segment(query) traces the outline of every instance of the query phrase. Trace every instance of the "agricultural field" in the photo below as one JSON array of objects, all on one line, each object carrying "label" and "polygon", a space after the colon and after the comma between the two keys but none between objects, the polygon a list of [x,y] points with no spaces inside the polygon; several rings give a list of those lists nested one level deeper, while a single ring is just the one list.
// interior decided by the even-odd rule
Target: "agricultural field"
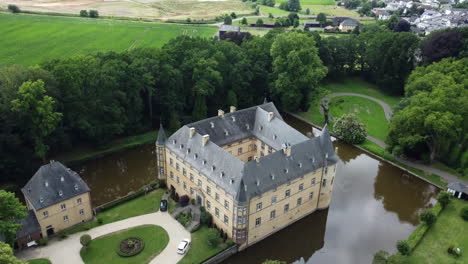
[{"label": "agricultural field", "polygon": [[[316,4],[301,4],[302,9],[299,13],[299,15],[305,15],[305,11],[308,7],[310,10],[310,15],[316,15],[320,13],[324,13],[328,16],[340,16],[355,17],[359,17],[358,13],[352,10],[345,9],[344,7],[339,7],[335,5],[330,5],[328,4],[324,5]],[[262,15],[267,15],[270,13],[275,16],[284,16],[289,14],[291,12],[280,9],[277,7],[270,7],[261,5],[260,8]]]},{"label": "agricultural field", "polygon": [[65,56],[92,54],[101,51],[121,51],[139,47],[160,47],[171,39],[181,35],[212,37],[217,31],[217,27],[207,26],[167,24],[135,22],[127,22],[107,20],[99,20],[75,18],[4,14],[0,13],[0,50],[0,65],[10,64],[35,65],[46,59],[59,58]]},{"label": "agricultural field", "polygon": [[67,0],[63,1],[47,0],[1,0],[0,7],[6,8],[8,4],[14,4],[20,7],[20,9],[25,10],[44,12],[51,12],[73,14],[79,14],[79,10],[86,9],[86,10],[93,9],[98,10],[101,16],[126,17],[132,17],[158,19],[164,20],[171,19],[184,19],[188,18],[195,19],[202,19],[213,18],[221,14],[235,12],[239,14],[249,14],[254,11],[248,4],[238,0],[134,0],[130,1],[122,0],[109,1],[95,0]]},{"label": "agricultural field", "polygon": [[[300,0],[301,7],[303,5],[336,5],[336,2],[333,0]],[[287,0],[277,0],[276,3],[279,4],[283,2],[287,2]]]}]

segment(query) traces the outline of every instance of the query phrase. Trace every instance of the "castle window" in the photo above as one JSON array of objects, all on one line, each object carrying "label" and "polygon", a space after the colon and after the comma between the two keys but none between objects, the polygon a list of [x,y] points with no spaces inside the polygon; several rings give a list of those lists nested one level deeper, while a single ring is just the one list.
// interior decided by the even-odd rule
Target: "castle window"
[{"label": "castle window", "polygon": [[218,201],[219,201],[220,198],[218,193],[215,193],[215,200]]},{"label": "castle window", "polygon": [[332,186],[333,185],[334,177],[333,177],[331,181]]},{"label": "castle window", "polygon": [[297,201],[297,206],[300,206],[302,203],[302,198],[298,198]]},{"label": "castle window", "polygon": [[65,210],[66,208],[66,204],[61,204],[61,210]]},{"label": "castle window", "polygon": [[314,193],[312,192],[310,192],[309,197],[310,200],[312,200],[314,195]]},{"label": "castle window", "polygon": [[210,211],[211,207],[211,202],[209,201],[207,201],[207,207]]},{"label": "castle window", "polygon": [[208,185],[206,188],[206,190],[208,195],[211,195],[211,189]]},{"label": "castle window", "polygon": [[202,181],[200,180],[198,180],[198,185],[201,189],[202,187]]},{"label": "castle window", "polygon": [[177,178],[177,184],[180,184],[180,179],[178,175]]},{"label": "castle window", "polygon": [[173,166],[173,160],[174,159],[170,158],[170,165]]},{"label": "castle window", "polygon": [[277,201],[277,196],[273,196],[271,199],[271,204],[275,204]]},{"label": "castle window", "polygon": [[254,158],[251,156],[250,156],[248,157],[248,161],[250,161]]},{"label": "castle window", "polygon": [[84,215],[84,209],[80,209],[79,213],[80,215]]},{"label": "castle window", "polygon": [[264,150],[265,148],[265,144],[263,141],[261,144],[261,149]]},{"label": "castle window", "polygon": [[286,198],[290,197],[290,190],[289,189],[285,191],[285,196]]},{"label": "castle window", "polygon": [[272,153],[272,147],[270,145],[268,148],[268,153]]},{"label": "castle window", "polygon": [[328,167],[325,167],[324,175],[325,173],[325,176],[328,172]]},{"label": "castle window", "polygon": [[194,194],[194,190],[191,186],[190,188],[190,194],[193,195]]},{"label": "castle window", "polygon": [[66,222],[70,221],[69,220],[68,216],[66,214],[64,217],[63,215],[63,220]]},{"label": "castle window", "polygon": [[316,182],[315,176],[314,178],[313,177],[311,183],[313,186]]},{"label": "castle window", "polygon": [[164,168],[162,166],[160,169],[160,173],[163,174],[164,174]]},{"label": "castle window", "polygon": [[270,219],[274,219],[276,216],[276,210],[274,210],[270,212]]},{"label": "castle window", "polygon": [[215,216],[218,217],[219,217],[219,210],[216,206],[215,208]]},{"label": "castle window", "polygon": [[172,171],[170,171],[170,178],[173,179],[174,179],[174,175]]},{"label": "castle window", "polygon": [[298,189],[300,190],[298,191],[303,191],[304,187],[304,184],[302,183],[300,184]]},{"label": "castle window", "polygon": [[284,211],[285,213],[289,211],[289,204],[285,204],[284,207]]},{"label": "castle window", "polygon": [[229,209],[229,201],[225,200],[224,203],[224,207],[227,209]]},{"label": "castle window", "polygon": [[229,220],[228,216],[224,215],[224,222],[227,226],[229,222]]},{"label": "castle window", "polygon": [[183,189],[186,190],[187,188],[187,186],[185,182],[183,182]]},{"label": "castle window", "polygon": [[187,174],[186,170],[187,169],[183,168],[183,175],[186,176]]},{"label": "castle window", "polygon": [[255,224],[257,227],[261,225],[261,217],[257,218],[256,219]]},{"label": "castle window", "polygon": [[327,186],[326,185],[326,179],[323,179],[323,187]]},{"label": "castle window", "polygon": [[44,211],[43,214],[44,217],[48,217],[48,211]]},{"label": "castle window", "polygon": [[238,149],[238,155],[241,155],[243,151],[242,148],[243,147],[239,148]]},{"label": "castle window", "polygon": [[77,200],[77,204],[81,204],[82,202],[82,198],[78,198]]},{"label": "castle window", "polygon": [[262,203],[260,202],[261,203],[257,203],[256,207],[257,211],[263,210],[262,209]]},{"label": "castle window", "polygon": [[193,182],[194,182],[194,177],[192,173],[190,173],[190,181]]},{"label": "castle window", "polygon": [[180,170],[179,163],[176,162],[176,170],[179,171]]}]

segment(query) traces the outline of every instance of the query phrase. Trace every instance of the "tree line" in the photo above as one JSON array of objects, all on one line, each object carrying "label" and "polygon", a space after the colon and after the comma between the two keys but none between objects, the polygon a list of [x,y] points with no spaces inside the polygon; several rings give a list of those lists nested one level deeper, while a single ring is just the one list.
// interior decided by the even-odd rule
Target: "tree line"
[{"label": "tree line", "polygon": [[262,103],[265,97],[273,101],[283,111],[308,111],[311,98],[324,78],[334,80],[354,75],[362,76],[387,91],[396,94],[403,94],[405,81],[417,63],[430,60],[418,60],[419,39],[409,33],[394,32],[381,25],[364,27],[361,34],[341,37],[321,38],[318,33],[297,31],[286,33],[281,30],[273,30],[264,36],[238,39],[233,42],[182,36],[172,40],[161,48],[139,48],[119,53],[108,52],[85,56],[77,56],[45,61],[38,66],[24,67],[16,65],[6,66],[0,69],[0,169],[3,183],[10,182],[22,185],[51,153],[64,152],[85,143],[98,146],[118,137],[134,135],[156,128],[160,121],[171,130],[177,129],[180,125],[208,117],[218,109],[234,105],[243,108]]}]

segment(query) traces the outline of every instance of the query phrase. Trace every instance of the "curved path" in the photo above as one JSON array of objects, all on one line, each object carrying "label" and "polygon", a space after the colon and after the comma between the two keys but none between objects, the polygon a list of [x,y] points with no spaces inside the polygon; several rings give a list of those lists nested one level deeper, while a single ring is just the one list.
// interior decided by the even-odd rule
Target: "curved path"
[{"label": "curved path", "polygon": [[[461,179],[455,175],[445,171],[438,169],[434,167],[419,163],[400,158],[401,157],[394,157],[399,161],[409,166],[422,170],[428,174],[436,174],[442,177],[442,179],[448,183],[453,182],[460,182],[463,184],[468,186],[468,181]],[[355,96],[365,98],[373,101],[379,103],[382,107],[384,111],[387,120],[390,121],[393,114],[393,112],[391,108],[388,104],[381,100],[370,96],[356,93],[333,93],[328,95],[321,99],[322,102],[325,99],[329,99],[340,96]],[[386,148],[387,145],[381,140],[368,135],[367,138],[371,141],[384,148]],[[319,104],[320,113],[323,114],[323,111]]]},{"label": "curved path", "polygon": [[[356,93],[334,93],[330,94],[321,99],[322,102],[325,99],[330,99],[335,97],[344,96],[353,96],[365,98],[373,101],[376,102],[381,105],[384,111],[386,119],[389,121],[390,121],[393,114],[393,112],[391,108],[388,104],[381,100],[370,96]],[[321,113],[323,114],[321,107],[320,109]]]},{"label": "curved path", "polygon": [[134,217],[115,222],[97,227],[90,230],[74,234],[62,240],[54,239],[45,247],[38,247],[20,252],[18,255],[19,258],[26,260],[38,258],[48,258],[54,264],[84,264],[79,252],[81,248],[80,240],[80,236],[84,234],[89,234],[94,239],[108,234],[127,229],[143,225],[158,225],[165,229],[169,236],[169,240],[168,244],[161,253],[152,260],[149,264],[164,263],[176,263],[182,259],[183,255],[179,255],[176,251],[178,243],[183,239],[191,237],[190,233],[168,213],[159,212],[148,214]]}]

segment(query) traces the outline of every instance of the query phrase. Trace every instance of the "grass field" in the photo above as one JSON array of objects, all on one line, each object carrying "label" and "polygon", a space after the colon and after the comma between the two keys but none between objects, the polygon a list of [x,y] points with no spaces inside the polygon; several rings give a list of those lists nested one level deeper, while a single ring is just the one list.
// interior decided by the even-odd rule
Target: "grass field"
[{"label": "grass field", "polygon": [[[405,263],[412,264],[416,264],[423,263],[428,264],[451,263],[468,263],[468,222],[462,219],[459,214],[460,211],[463,206],[468,206],[468,202],[456,199],[452,199],[452,201],[440,214],[436,222],[427,232],[412,254],[410,255]],[[462,254],[460,258],[455,258],[447,253],[447,248],[451,245],[460,247]]]},{"label": "grass field", "polygon": [[40,259],[35,259],[27,261],[27,264],[51,264],[51,262],[47,259],[42,258]]},{"label": "grass field", "polygon": [[[127,264],[138,264],[147,263],[161,252],[167,245],[169,241],[169,235],[164,229],[159,226],[140,226],[124,231],[115,233],[102,237],[93,240],[87,250],[83,250],[79,253],[86,264],[98,264],[105,263],[120,264],[118,263]],[[116,249],[120,242],[122,240],[129,237],[137,237],[143,240],[145,244],[144,249],[137,255],[130,257],[121,257],[116,253]]]},{"label": "grass field", "polygon": [[269,32],[271,30],[267,29],[259,29],[246,27],[242,29],[242,32],[248,32],[253,35],[256,36],[263,36]]},{"label": "grass field", "polygon": [[334,118],[338,118],[346,114],[352,113],[366,126],[367,134],[376,138],[384,141],[388,132],[388,127],[389,123],[386,118],[382,107],[377,103],[368,99],[359,97],[351,96],[341,96],[332,98],[329,104],[330,113]]},{"label": "grass field", "polygon": [[[165,191],[165,189],[158,189],[150,193],[139,197],[114,207],[108,210],[98,214],[97,217],[103,220],[102,224],[106,224],[121,220],[132,217],[155,212],[159,210],[160,202],[161,198]],[[88,230],[95,227],[100,224],[95,220],[88,222],[84,223],[77,227],[66,232],[66,233],[70,234]]]},{"label": "grass field", "polygon": [[[303,5],[336,5],[336,2],[333,0],[300,0],[301,7]],[[285,2],[287,2],[287,0],[277,0],[276,3],[279,4]]]},{"label": "grass field", "polygon": [[184,35],[210,37],[217,31],[217,27],[133,22],[127,22],[107,20],[97,20],[76,18],[54,17],[27,15],[16,15],[0,13],[0,65],[11,64],[34,65],[46,59],[60,58],[66,56],[93,54],[99,51],[121,51],[143,46],[160,47],[175,36]]},{"label": "grass field", "polygon": [[359,17],[358,13],[352,10],[345,9],[344,7],[340,7],[332,5],[317,5],[305,4],[301,6],[302,8],[301,13],[304,13],[307,8],[309,8],[311,13],[311,15],[316,15],[320,13],[325,13],[326,15],[333,16],[338,16],[355,17]]},{"label": "grass field", "polygon": [[200,263],[208,258],[213,256],[225,249],[227,246],[223,244],[213,248],[208,243],[208,236],[207,238],[209,227],[204,226],[195,232],[191,234],[192,238],[192,243],[191,247],[182,260],[177,263],[180,264],[189,264]]}]

